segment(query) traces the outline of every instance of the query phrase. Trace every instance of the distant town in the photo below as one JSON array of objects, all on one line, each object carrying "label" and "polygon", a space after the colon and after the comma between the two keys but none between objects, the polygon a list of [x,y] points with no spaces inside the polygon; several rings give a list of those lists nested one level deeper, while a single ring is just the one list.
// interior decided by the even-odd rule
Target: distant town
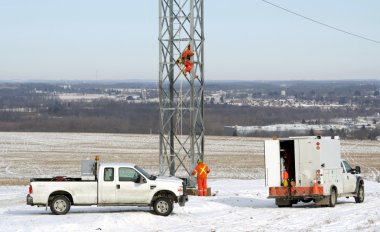
[{"label": "distant town", "polygon": [[[209,134],[243,136],[299,135],[335,135],[357,137],[364,139],[380,139],[380,81],[374,80],[361,81],[242,81],[238,82],[226,81],[211,81],[206,84],[205,97],[205,117],[210,123],[206,124]],[[0,83],[0,130],[7,131],[12,130],[41,131],[60,130],[92,132],[86,125],[90,123],[96,132],[137,133],[157,133],[158,129],[155,123],[158,116],[158,106],[159,98],[157,82],[65,82]],[[107,121],[123,122],[123,126],[116,130],[97,125]],[[138,122],[143,111],[147,114],[143,118],[149,121],[148,125],[131,129],[130,124],[147,124]],[[42,128],[31,126],[32,120]],[[42,122],[47,122],[46,128]]]}]

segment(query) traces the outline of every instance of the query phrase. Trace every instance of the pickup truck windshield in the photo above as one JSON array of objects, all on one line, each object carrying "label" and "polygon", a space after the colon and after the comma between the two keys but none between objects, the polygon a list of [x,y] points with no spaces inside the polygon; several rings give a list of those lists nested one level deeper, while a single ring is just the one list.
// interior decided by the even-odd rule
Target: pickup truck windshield
[{"label": "pickup truck windshield", "polygon": [[151,180],[155,180],[156,178],[156,177],[150,174],[146,171],[138,166],[135,166],[135,169],[139,171],[141,173],[146,177]]}]

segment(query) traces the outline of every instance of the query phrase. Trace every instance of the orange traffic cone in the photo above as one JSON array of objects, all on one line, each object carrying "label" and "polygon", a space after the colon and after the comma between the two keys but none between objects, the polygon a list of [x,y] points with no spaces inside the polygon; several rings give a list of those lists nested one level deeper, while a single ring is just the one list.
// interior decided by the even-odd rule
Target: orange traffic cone
[{"label": "orange traffic cone", "polygon": [[313,189],[313,190],[312,194],[315,195],[319,195],[319,191],[318,186],[316,180],[316,178],[314,178]]}]

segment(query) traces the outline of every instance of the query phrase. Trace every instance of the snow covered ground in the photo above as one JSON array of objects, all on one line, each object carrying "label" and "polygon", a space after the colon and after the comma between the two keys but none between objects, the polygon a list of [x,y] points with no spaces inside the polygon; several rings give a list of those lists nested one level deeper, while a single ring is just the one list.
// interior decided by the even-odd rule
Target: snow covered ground
[{"label": "snow covered ground", "polygon": [[264,185],[264,180],[213,179],[208,182],[217,195],[213,197],[199,197],[191,196],[186,206],[182,207],[176,205],[172,215],[165,217],[156,216],[146,207],[73,207],[67,215],[59,216],[52,215],[49,209],[28,206],[24,203],[27,192],[27,186],[0,186],[0,231],[120,231],[267,231],[380,231],[380,183],[365,181],[366,198],[363,204],[356,204],[353,199],[339,198],[335,208],[323,207],[317,207],[312,204],[299,204],[291,208],[277,208],[272,200],[267,198],[267,189]]},{"label": "snow covered ground", "polygon": [[62,216],[52,215],[49,209],[27,206],[25,202],[28,186],[2,186],[2,184],[12,185],[26,184],[31,177],[48,177],[60,175],[80,176],[80,160],[91,159],[100,153],[103,162],[135,162],[152,173],[157,175],[158,165],[158,135],[91,134],[75,133],[36,133],[0,132],[0,232],[7,231],[192,231],[293,231],[380,231],[380,183],[370,181],[380,181],[380,147],[378,141],[358,141],[352,140],[342,141],[342,154],[353,166],[360,165],[365,179],[366,197],[364,204],[356,204],[353,199],[340,198],[336,208],[316,207],[311,204],[300,204],[290,208],[277,208],[272,199],[266,199],[268,190],[264,185],[263,158],[263,138],[227,137],[207,136],[205,150],[207,163],[212,169],[209,184],[217,195],[213,197],[200,198],[191,196],[187,205],[181,208],[176,205],[173,214],[168,217],[160,217],[152,214],[148,207],[73,207],[69,214]]}]

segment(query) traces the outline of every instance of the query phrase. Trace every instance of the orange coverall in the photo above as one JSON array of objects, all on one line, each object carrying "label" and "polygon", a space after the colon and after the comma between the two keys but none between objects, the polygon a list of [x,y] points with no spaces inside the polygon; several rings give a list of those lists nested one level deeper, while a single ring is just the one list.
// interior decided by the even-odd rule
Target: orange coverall
[{"label": "orange coverall", "polygon": [[202,163],[199,163],[196,167],[192,174],[193,175],[197,174],[197,180],[198,184],[199,196],[207,196],[207,175],[210,171],[209,167],[206,165]]},{"label": "orange coverall", "polygon": [[190,60],[186,60],[184,64],[185,64],[185,75],[190,72],[193,66],[193,64]]},{"label": "orange coverall", "polygon": [[190,72],[193,67],[193,63],[190,60],[191,58],[194,54],[191,50],[189,45],[186,50],[182,53],[182,58],[181,56],[182,62],[184,65],[185,66],[184,73],[185,76]]},{"label": "orange coverall", "polygon": [[186,50],[182,53],[182,59],[189,59],[195,54],[191,51],[190,46],[190,45],[189,45]]},{"label": "orange coverall", "polygon": [[289,175],[287,170],[284,170],[282,176],[283,181],[282,182],[284,187],[288,187],[289,183],[288,182]]}]

